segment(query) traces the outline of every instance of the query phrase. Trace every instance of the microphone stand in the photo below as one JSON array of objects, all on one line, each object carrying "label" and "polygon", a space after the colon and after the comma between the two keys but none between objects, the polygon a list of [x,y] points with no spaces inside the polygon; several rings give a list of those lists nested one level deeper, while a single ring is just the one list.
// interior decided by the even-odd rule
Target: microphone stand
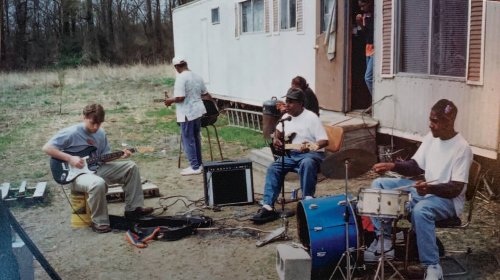
[{"label": "microphone stand", "polygon": [[295,213],[292,211],[285,211],[285,192],[284,183],[285,177],[284,168],[285,170],[284,160],[286,155],[285,152],[285,138],[284,121],[290,120],[289,117],[288,119],[280,120],[282,133],[279,138],[282,144],[281,149],[282,153],[281,154],[281,187],[281,212],[280,216],[282,220],[282,227],[275,230],[270,233],[262,240],[257,241],[256,246],[259,247],[263,246],[271,242],[278,240],[289,240],[288,232],[288,228],[289,222],[287,218],[293,216]]},{"label": "microphone stand", "polygon": [[285,145],[285,133],[284,122],[290,118],[282,120],[281,121],[281,130],[282,132],[280,136],[282,154],[281,157],[281,197],[282,195],[281,204],[281,211],[282,225],[285,229],[284,235],[283,236],[286,241],[288,238],[288,225],[289,223],[287,218],[292,216],[294,215],[293,211],[286,211],[285,208],[285,171],[284,173],[285,168],[285,164],[284,162],[286,154]]}]

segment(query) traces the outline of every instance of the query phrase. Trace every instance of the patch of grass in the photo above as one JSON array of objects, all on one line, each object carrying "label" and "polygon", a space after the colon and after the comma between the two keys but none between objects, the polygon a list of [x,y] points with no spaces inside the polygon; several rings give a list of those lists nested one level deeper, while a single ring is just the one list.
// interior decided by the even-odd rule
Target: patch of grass
[{"label": "patch of grass", "polygon": [[10,134],[6,134],[8,135],[0,136],[0,153],[3,154],[8,147],[15,141],[15,138]]},{"label": "patch of grass", "polygon": [[238,143],[246,146],[253,149],[256,148],[261,148],[267,146],[262,135],[262,133],[243,128],[224,126],[224,127],[218,127],[219,137],[228,142]]},{"label": "patch of grass", "polygon": [[149,111],[145,113],[146,116],[152,118],[159,118],[167,116],[171,116],[175,115],[175,106],[174,108],[170,107],[166,107],[161,109],[153,111]]}]

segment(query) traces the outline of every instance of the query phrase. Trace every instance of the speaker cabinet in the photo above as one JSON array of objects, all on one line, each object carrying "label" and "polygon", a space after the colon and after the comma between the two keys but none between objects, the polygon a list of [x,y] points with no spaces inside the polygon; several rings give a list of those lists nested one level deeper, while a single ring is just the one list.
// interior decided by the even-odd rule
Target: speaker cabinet
[{"label": "speaker cabinet", "polygon": [[254,200],[252,164],[251,160],[243,159],[242,160],[232,161],[228,160],[220,161],[212,161],[204,162],[203,166],[204,172],[204,180],[205,202],[208,205],[213,206],[253,204]]}]

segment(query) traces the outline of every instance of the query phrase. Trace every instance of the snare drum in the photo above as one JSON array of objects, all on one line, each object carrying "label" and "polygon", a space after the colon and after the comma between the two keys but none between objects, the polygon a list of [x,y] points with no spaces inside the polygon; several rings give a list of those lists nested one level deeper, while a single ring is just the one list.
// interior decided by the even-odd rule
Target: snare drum
[{"label": "snare drum", "polygon": [[372,189],[362,188],[359,192],[358,197],[357,210],[359,215],[372,216],[382,218],[397,218],[407,216],[407,209],[406,205],[409,201],[409,193],[404,191],[396,190]]}]

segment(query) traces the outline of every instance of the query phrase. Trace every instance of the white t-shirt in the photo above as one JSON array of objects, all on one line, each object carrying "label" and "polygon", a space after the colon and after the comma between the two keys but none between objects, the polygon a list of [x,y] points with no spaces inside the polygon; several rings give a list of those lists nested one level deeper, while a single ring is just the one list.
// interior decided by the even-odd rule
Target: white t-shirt
[{"label": "white t-shirt", "polygon": [[428,133],[424,138],[420,147],[412,158],[416,161],[420,168],[425,171],[425,177],[426,181],[430,181],[437,180],[433,183],[448,183],[451,181],[463,182],[465,184],[463,189],[459,196],[453,198],[453,203],[458,217],[462,212],[465,199],[466,186],[468,182],[469,170],[472,162],[473,154],[468,142],[458,133],[452,138],[444,141],[438,138],[434,138],[432,133]]},{"label": "white t-shirt", "polygon": [[207,91],[202,78],[191,71],[186,70],[177,75],[174,87],[174,97],[185,97],[184,101],[180,103],[175,103],[176,107],[176,112],[177,122],[185,122],[186,120],[190,121],[198,118],[205,114],[206,110],[202,100],[200,96]]},{"label": "white t-shirt", "polygon": [[[285,136],[291,135],[292,133],[296,133],[296,136],[292,140],[291,144],[301,144],[305,142],[316,143],[320,140],[329,140],[326,132],[321,121],[317,115],[311,111],[305,109],[302,113],[296,117],[294,117],[286,113],[282,116],[283,119],[291,116],[291,121],[285,121],[284,124]],[[282,130],[281,123],[277,123],[276,129],[281,132]],[[317,151],[324,151],[324,149],[321,149]]]}]

